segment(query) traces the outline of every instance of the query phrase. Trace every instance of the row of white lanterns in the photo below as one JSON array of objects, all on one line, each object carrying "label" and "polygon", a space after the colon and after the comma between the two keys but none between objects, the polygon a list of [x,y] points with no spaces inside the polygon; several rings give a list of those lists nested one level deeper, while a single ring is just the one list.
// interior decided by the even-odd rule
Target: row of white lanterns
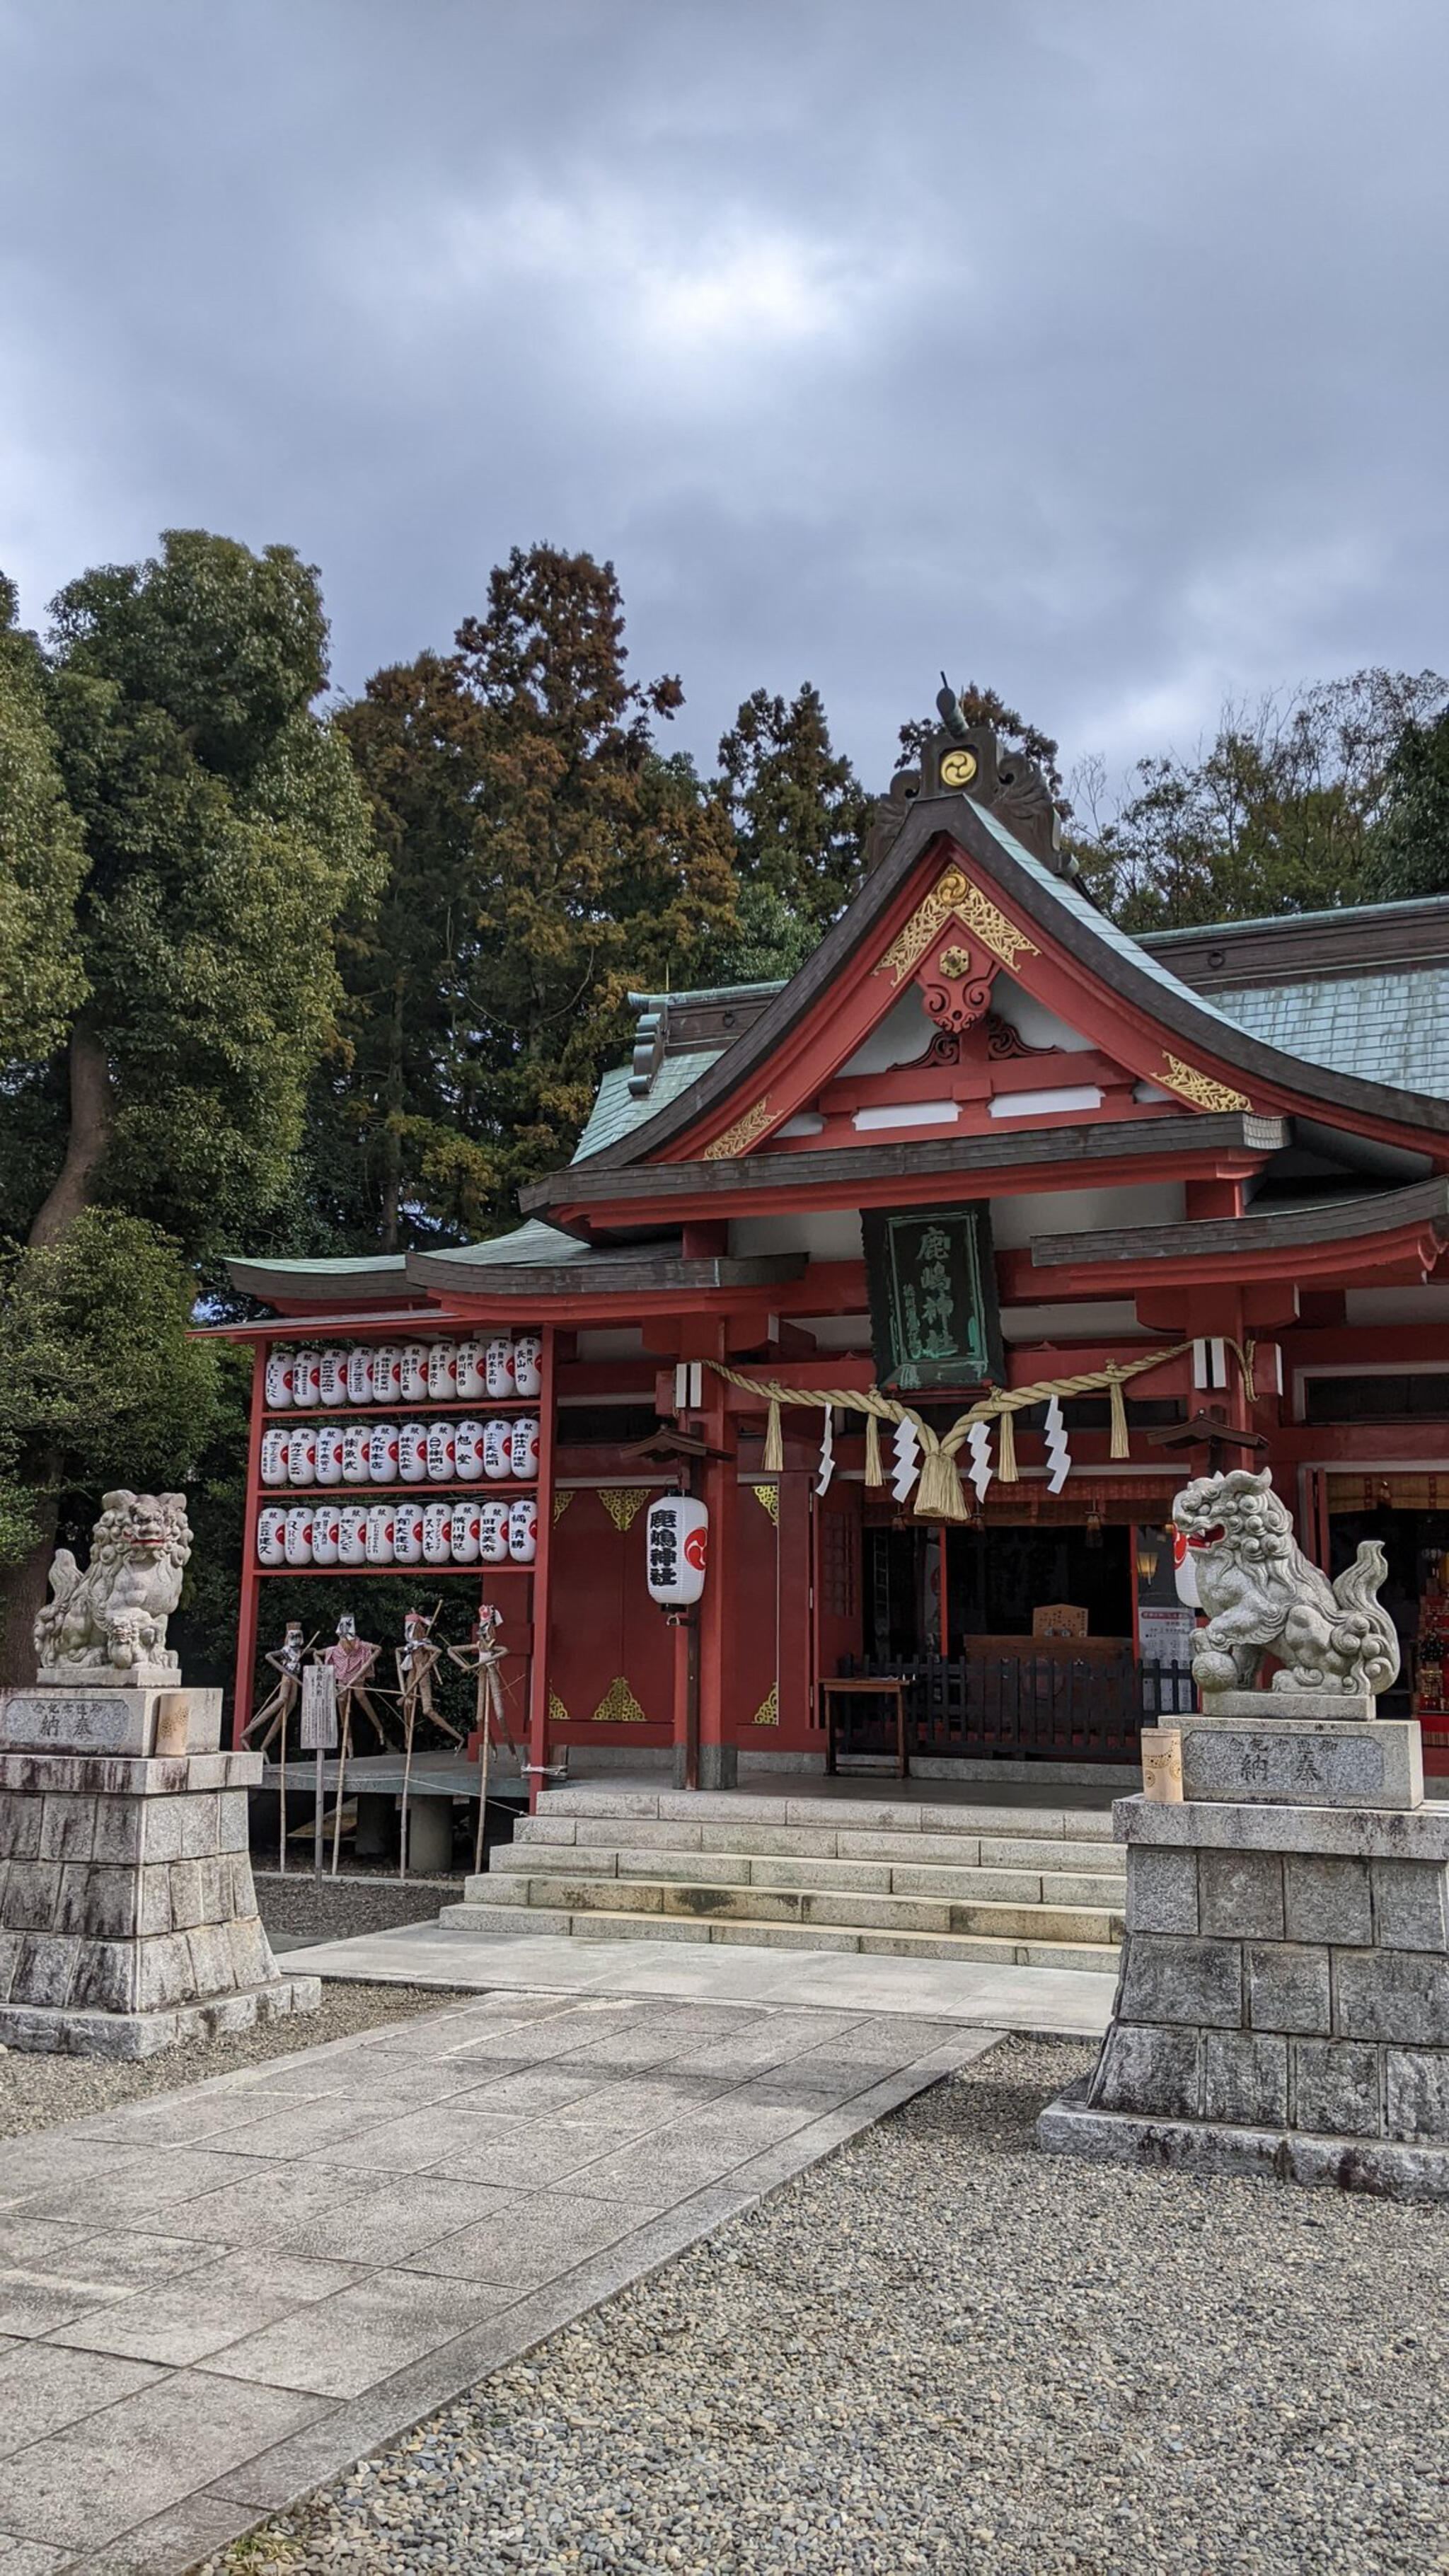
[{"label": "row of white lanterns", "polygon": [[504,1332],[489,1339],[315,1346],[273,1346],[265,1370],[265,1401],[268,1412],[359,1405],[538,1398],[541,1393],[542,1336],[533,1332],[512,1336]]},{"label": "row of white lanterns", "polygon": [[428,1422],[310,1423],[271,1427],[262,1435],[260,1481],[267,1487],[494,1481],[535,1479],[539,1471],[540,1422],[537,1416],[521,1415],[483,1420],[441,1418]]},{"label": "row of white lanterns", "polygon": [[466,1497],[453,1502],[404,1500],[361,1504],[316,1503],[266,1506],[257,1517],[257,1552],[262,1567],[365,1566],[533,1563],[537,1547],[537,1508],[534,1496],[521,1494],[512,1499]]}]

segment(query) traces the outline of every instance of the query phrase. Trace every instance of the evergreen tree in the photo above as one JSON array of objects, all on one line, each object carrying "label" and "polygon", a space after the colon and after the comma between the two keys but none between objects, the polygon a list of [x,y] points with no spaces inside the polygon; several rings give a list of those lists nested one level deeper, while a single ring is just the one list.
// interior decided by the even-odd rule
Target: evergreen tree
[{"label": "evergreen tree", "polygon": [[[315,575],[281,546],[261,554],[198,531],[167,535],[159,560],[87,573],[59,595],[49,656],[9,643],[7,669],[24,657],[21,696],[41,712],[49,740],[49,770],[38,767],[32,728],[29,803],[13,766],[0,768],[0,847],[49,848],[51,1003],[27,1026],[11,1022],[3,1072],[11,1112],[0,1135],[0,1188],[12,1233],[68,1263],[67,1280],[106,1276],[89,1229],[102,1211],[140,1221],[169,1280],[177,1257],[205,1264],[246,1238],[256,1245],[285,1227],[308,1076],[332,1029],[338,995],[332,925],[374,867],[366,809],[344,741],[313,709],[325,681],[325,628]],[[95,1485],[83,1438],[52,1416],[34,1372],[20,1374],[7,1418],[8,1473],[24,1490],[34,1544],[0,1587],[8,1673],[23,1679],[58,1506],[72,1484]],[[131,1327],[166,1350],[174,1299],[138,1292]],[[54,1329],[84,1338],[68,1288]],[[49,1271],[17,1270],[16,1298]],[[139,1279],[146,1268],[130,1235],[127,1259]],[[139,1385],[148,1373],[134,1348],[126,1360]]]},{"label": "evergreen tree", "polygon": [[734,923],[735,885],[729,817],[684,756],[661,753],[656,729],[683,701],[677,678],[642,686],[627,679],[622,603],[613,566],[543,545],[515,551],[491,576],[486,611],[460,627],[455,656],[378,674],[345,722],[389,858],[390,880],[374,930],[344,944],[346,1062],[321,1086],[313,1161],[326,1168],[339,1125],[349,1238],[387,1243],[489,1232],[513,1221],[517,1186],[569,1157],[603,1069],[628,1041],[628,987],[689,983]]},{"label": "evergreen tree", "polygon": [[1405,726],[1387,765],[1383,811],[1373,835],[1366,873],[1366,888],[1373,899],[1384,900],[1449,893],[1449,711],[1448,707],[1431,720],[1411,719]]},{"label": "evergreen tree", "polygon": [[0,575],[0,1062],[45,1056],[60,1043],[86,989],[75,925],[75,903],[86,865],[81,829],[67,802],[45,711],[46,669],[36,638],[15,627],[16,595],[13,585]]},{"label": "evergreen tree", "polygon": [[737,870],[744,889],[762,889],[780,899],[790,916],[819,934],[839,915],[861,882],[863,842],[872,804],[846,757],[833,751],[823,704],[816,688],[806,681],[791,702],[758,689],[739,708],[735,723],[718,744],[721,782],[735,830]]}]

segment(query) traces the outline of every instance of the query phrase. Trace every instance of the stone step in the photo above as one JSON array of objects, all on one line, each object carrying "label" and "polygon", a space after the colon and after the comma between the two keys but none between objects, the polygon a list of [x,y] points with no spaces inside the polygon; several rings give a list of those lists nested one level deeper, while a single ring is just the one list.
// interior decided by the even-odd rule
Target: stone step
[{"label": "stone step", "polygon": [[[1023,1818],[997,1810],[987,1831],[979,1820],[973,1831],[945,1832],[907,1827],[860,1827],[839,1821],[833,1828],[751,1822],[747,1817],[721,1820],[564,1816],[542,1811],[517,1823],[514,1846],[569,1850],[703,1852],[726,1856],[759,1855],[854,1862],[907,1861],[1125,1875],[1125,1851],[1110,1838],[1110,1814],[1100,1820],[1079,1815],[1063,1819],[1070,1832],[1044,1834],[1039,1812],[1030,1816],[1030,1831],[1019,1831]],[[1107,1834],[1081,1829],[1105,1821]]]},{"label": "stone step", "polygon": [[795,1924],[830,1930],[944,1934],[1110,1947],[1121,1931],[1121,1911],[1110,1905],[1073,1905],[1030,1901],[1015,1903],[949,1894],[869,1894],[830,1888],[776,1888],[601,1875],[565,1876],[489,1873],[465,1881],[465,1900],[502,1912],[528,1909],[573,1918],[596,1912],[766,1925]]},{"label": "stone step", "polygon": [[[1125,1871],[1099,1868],[1046,1870],[918,1862],[913,1858],[861,1861],[786,1856],[618,1849],[515,1842],[490,1854],[490,1875],[513,1878],[563,1872],[571,1878],[653,1880],[717,1887],[834,1890],[857,1894],[939,1897],[968,1901],[1120,1907],[1125,1889]],[[1031,1846],[1029,1851],[1084,1850],[1091,1859],[1098,1855],[1098,1846]],[[901,1853],[914,1850],[908,1837],[897,1837]]]},{"label": "stone step", "polygon": [[[875,1832],[1003,1837],[1112,1844],[1113,1826],[1111,1808],[1026,1807],[993,1801],[986,1787],[979,1802],[943,1803],[731,1792],[634,1791],[576,1786],[541,1792],[531,1827],[546,1821],[575,1825],[685,1826],[715,1832],[721,1827],[806,1830],[831,1835]],[[616,1837],[639,1847],[657,1840],[652,1829]],[[755,1848],[741,1838],[727,1845],[703,1843],[702,1848]]]},{"label": "stone step", "polygon": [[1119,1958],[1115,1947],[1103,1944],[854,1927],[693,1919],[688,1917],[589,1910],[576,1914],[553,1908],[468,1903],[444,1908],[439,1921],[450,1932],[475,1938],[568,1936],[591,1940],[639,1940],[836,1952],[946,1960],[969,1964],[1065,1969],[1099,1975],[1114,1975]]}]

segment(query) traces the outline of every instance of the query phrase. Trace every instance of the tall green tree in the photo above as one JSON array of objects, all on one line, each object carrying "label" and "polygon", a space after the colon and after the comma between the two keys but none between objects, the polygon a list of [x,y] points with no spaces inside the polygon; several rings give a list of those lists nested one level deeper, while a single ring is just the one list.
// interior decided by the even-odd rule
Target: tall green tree
[{"label": "tall green tree", "polygon": [[1286,702],[1268,696],[1252,708],[1226,707],[1215,740],[1191,760],[1170,753],[1138,762],[1131,790],[1104,819],[1100,779],[1086,779],[1084,802],[1093,811],[1074,842],[1095,891],[1124,925],[1137,931],[1328,908],[1374,899],[1380,836],[1388,815],[1397,749],[1443,705],[1449,685],[1434,672],[1411,674],[1372,669],[1306,691]]},{"label": "tall green tree", "polygon": [[17,597],[14,585],[0,575],[0,1062],[44,1057],[64,1040],[69,1021],[86,993],[74,909],[87,862],[80,824],[69,806],[46,713],[46,666],[36,638],[16,625]]},{"label": "tall green tree", "polygon": [[733,837],[722,800],[701,783],[687,758],[662,751],[658,729],[683,702],[677,678],[638,684],[628,677],[622,600],[613,566],[541,544],[513,554],[491,574],[486,609],[460,627],[455,655],[379,673],[343,720],[371,798],[390,873],[375,927],[344,938],[346,1061],[319,1083],[315,1163],[345,1172],[350,1238],[385,1244],[492,1231],[511,1221],[518,1184],[568,1158],[604,1068],[627,1041],[629,986],[688,983],[735,920]]},{"label": "tall green tree", "polygon": [[[333,1029],[340,990],[333,952],[333,924],[376,870],[368,813],[344,740],[315,706],[326,680],[326,631],[315,574],[282,546],[261,553],[198,531],[168,534],[156,560],[89,572],[59,594],[48,653],[28,655],[26,686],[47,732],[53,801],[5,794],[0,833],[33,852],[37,810],[58,855],[52,885],[53,1003],[32,1028],[10,1027],[2,1073],[11,1112],[0,1135],[0,1185],[11,1231],[36,1252],[74,1253],[77,1230],[93,1211],[113,1211],[166,1237],[191,1266],[287,1225],[308,1078]],[[23,1675],[58,1507],[86,1462],[36,1398],[31,1433],[11,1419],[12,1472],[28,1489],[35,1544],[0,1584],[8,1671]],[[161,1337],[163,1308],[153,1300],[150,1320]]]},{"label": "tall green tree", "polygon": [[1431,718],[1412,718],[1405,726],[1387,764],[1383,807],[1372,837],[1366,876],[1367,891],[1379,901],[1449,893],[1449,708]]}]

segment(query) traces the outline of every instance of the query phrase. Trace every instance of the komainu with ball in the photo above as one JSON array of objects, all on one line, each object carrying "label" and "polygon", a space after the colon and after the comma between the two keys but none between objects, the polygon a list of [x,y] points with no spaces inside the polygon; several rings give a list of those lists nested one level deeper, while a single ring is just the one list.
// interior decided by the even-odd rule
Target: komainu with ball
[{"label": "komainu with ball", "polygon": [[91,1560],[83,1573],[69,1549],[58,1549],[48,1574],[52,1597],[36,1618],[34,1636],[41,1681],[109,1679],[112,1684],[168,1684],[179,1679],[178,1657],[166,1644],[167,1620],[178,1605],[192,1538],[181,1493],[151,1495],[118,1488],[102,1496],[102,1512],[93,1529]]},{"label": "komainu with ball", "polygon": [[1173,1521],[1186,1540],[1206,1625],[1197,1635],[1192,1670],[1204,1694],[1255,1689],[1265,1656],[1280,1660],[1270,1688],[1287,1699],[1299,1692],[1375,1695],[1390,1688],[1399,1670],[1398,1634],[1376,1596],[1388,1570],[1383,1548],[1376,1540],[1361,1543],[1355,1562],[1333,1583],[1306,1559],[1294,1538],[1289,1512],[1272,1488],[1270,1472],[1233,1471],[1193,1481],[1175,1499]]}]

